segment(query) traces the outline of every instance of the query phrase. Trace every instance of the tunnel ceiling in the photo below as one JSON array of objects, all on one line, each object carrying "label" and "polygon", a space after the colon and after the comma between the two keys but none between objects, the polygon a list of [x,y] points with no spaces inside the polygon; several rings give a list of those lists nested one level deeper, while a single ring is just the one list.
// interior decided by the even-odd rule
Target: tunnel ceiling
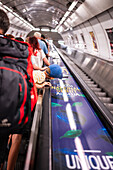
[{"label": "tunnel ceiling", "polygon": [[72,2],[74,0],[1,0],[2,3],[10,8],[15,12],[28,21],[36,28],[42,26],[47,26],[53,28],[55,28],[58,23],[61,19],[66,11],[67,11],[68,7]]},{"label": "tunnel ceiling", "polygon": [[[67,30],[65,29],[70,29],[78,25],[104,11],[112,7],[113,7],[113,0],[66,0],[0,0],[1,3],[2,1],[2,4],[8,7],[15,12],[21,17],[28,21],[28,22],[36,28],[49,27],[54,29],[55,28],[59,29],[59,31],[61,27],[62,31],[61,32]],[[74,5],[72,4],[75,4],[74,8],[70,8]]]}]

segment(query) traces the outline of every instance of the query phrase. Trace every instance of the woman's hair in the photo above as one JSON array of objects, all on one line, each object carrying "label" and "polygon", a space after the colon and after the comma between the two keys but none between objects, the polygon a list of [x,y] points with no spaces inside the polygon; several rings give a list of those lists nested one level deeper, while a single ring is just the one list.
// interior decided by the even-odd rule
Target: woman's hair
[{"label": "woman's hair", "polygon": [[29,43],[33,49],[33,53],[35,50],[36,49],[40,50],[40,48],[37,38],[33,36],[34,37],[29,37]]}]

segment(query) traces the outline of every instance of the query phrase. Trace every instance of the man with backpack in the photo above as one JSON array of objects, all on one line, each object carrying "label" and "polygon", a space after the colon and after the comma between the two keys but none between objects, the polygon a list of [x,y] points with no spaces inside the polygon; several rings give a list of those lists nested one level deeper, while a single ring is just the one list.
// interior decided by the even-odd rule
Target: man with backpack
[{"label": "man with backpack", "polygon": [[17,134],[16,140],[14,140],[13,148],[11,151],[9,160],[10,164],[9,168],[6,169],[9,170],[13,170],[18,155],[20,143],[21,143],[22,135],[29,124],[31,119],[31,111],[33,111],[33,109],[36,103],[37,99],[37,95],[33,79],[33,67],[31,61],[31,52],[29,44],[23,42],[21,43],[16,40],[12,40],[5,37],[4,35],[7,31],[10,25],[9,20],[7,15],[4,11],[0,9],[0,170],[1,170],[4,162],[7,150],[7,146],[10,133],[11,134]]},{"label": "man with backpack", "polygon": [[[9,134],[3,134],[5,135],[0,135],[0,169],[2,169],[3,163],[5,158],[5,154],[7,150],[7,144],[9,136]],[[4,11],[0,10],[0,37],[3,37],[3,33],[4,35],[7,30],[8,30],[9,26],[9,20],[7,16]],[[0,92],[1,94],[1,89]]]}]

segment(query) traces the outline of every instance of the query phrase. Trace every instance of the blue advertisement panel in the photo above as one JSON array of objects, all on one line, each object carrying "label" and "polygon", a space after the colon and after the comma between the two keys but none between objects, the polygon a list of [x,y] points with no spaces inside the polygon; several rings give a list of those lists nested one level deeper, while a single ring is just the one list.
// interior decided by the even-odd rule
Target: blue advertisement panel
[{"label": "blue advertisement panel", "polygon": [[53,158],[53,170],[63,170],[76,169],[91,170],[95,169],[99,170],[100,169],[104,170],[108,169],[109,170],[113,169],[113,140],[112,140],[104,126],[91,106],[89,102],[83,93],[80,88],[71,75],[63,63],[61,59],[57,55],[57,58],[52,60],[51,63],[56,63],[60,65],[63,71],[63,74],[67,76],[61,79],[54,79],[51,81],[52,85],[51,90],[51,98],[52,130],[52,144],[53,154],[52,152]]}]

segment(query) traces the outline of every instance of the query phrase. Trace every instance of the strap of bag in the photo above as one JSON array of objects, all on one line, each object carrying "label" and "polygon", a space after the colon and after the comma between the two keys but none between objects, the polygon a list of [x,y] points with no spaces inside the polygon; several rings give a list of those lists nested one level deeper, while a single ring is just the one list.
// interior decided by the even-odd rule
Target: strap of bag
[{"label": "strap of bag", "polygon": [[26,76],[27,81],[29,85],[29,87],[33,88],[31,87],[33,87],[33,83],[29,81],[30,79],[30,77],[27,71],[22,65],[18,63],[18,60],[13,60],[6,58],[0,56],[0,60],[4,60],[6,63],[10,63],[16,65],[16,66],[21,68],[24,72]]}]

